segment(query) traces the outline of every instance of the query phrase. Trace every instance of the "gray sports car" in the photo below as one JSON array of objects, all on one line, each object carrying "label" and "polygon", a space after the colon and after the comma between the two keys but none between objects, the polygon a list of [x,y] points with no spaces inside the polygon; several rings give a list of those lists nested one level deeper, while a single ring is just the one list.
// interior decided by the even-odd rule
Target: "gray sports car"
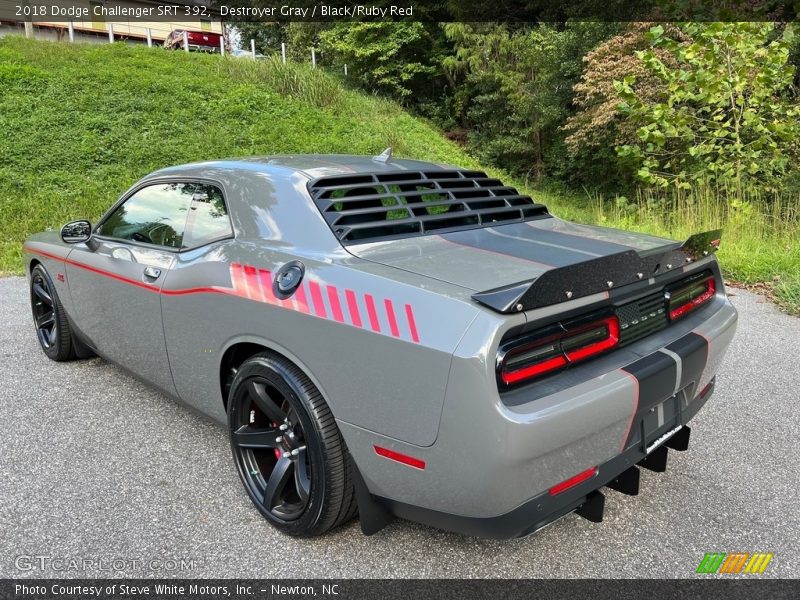
[{"label": "gray sports car", "polygon": [[360,514],[362,531],[374,534],[396,516],[467,534],[503,538],[525,535],[573,511],[595,522],[603,518],[603,486],[627,494],[639,493],[639,466],[663,472],[669,451],[688,448],[690,420],[712,395],[717,370],[736,329],[737,314],[726,297],[715,254],[720,232],[700,233],[683,242],[567,222],[551,215],[546,207],[482,172],[426,162],[392,159],[388,152],[380,156],[285,156],[206,162],[162,169],[137,182],[94,226],[83,220],[27,239],[24,248],[36,334],[45,354],[54,361],[100,355],[229,428],[234,461],[246,491],[259,511],[279,530],[294,535],[318,535]]}]

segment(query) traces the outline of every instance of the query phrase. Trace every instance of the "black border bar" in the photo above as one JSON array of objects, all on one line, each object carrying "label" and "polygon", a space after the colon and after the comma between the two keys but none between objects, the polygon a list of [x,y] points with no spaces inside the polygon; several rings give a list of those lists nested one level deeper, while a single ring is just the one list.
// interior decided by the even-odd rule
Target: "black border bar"
[{"label": "black border bar", "polygon": [[[123,18],[130,22],[175,21],[175,14],[159,14],[158,6],[185,6],[203,10],[203,16],[233,22],[323,22],[346,21],[487,22],[523,23],[528,22],[600,21],[609,22],[655,21],[660,22],[689,21],[792,21],[796,19],[797,5],[791,0],[580,0],[569,2],[559,2],[555,0],[411,0],[183,0],[140,0],[140,4],[151,5],[154,9],[150,15]],[[52,13],[51,7],[88,7],[89,3],[72,0],[0,0],[0,21],[31,21],[66,22],[71,17],[52,14],[41,16],[20,15],[15,6],[44,6]],[[106,6],[125,5],[123,0],[103,0]]]}]

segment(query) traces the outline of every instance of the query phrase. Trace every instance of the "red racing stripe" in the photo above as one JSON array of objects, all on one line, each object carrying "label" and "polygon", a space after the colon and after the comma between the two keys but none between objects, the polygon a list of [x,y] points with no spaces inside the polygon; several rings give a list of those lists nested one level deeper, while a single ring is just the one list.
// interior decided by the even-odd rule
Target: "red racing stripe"
[{"label": "red racing stripe", "polygon": [[393,305],[391,299],[384,299],[384,305],[386,310],[387,318],[388,319],[392,336],[396,337],[400,337],[399,329],[395,315]]},{"label": "red racing stripe", "polygon": [[354,326],[361,328],[362,326],[362,322],[356,297],[355,293],[352,290],[346,289],[345,294],[351,321]]},{"label": "red racing stripe", "polygon": [[405,304],[405,310],[409,328],[411,335],[412,339],[415,343],[419,343],[419,337],[416,325],[412,306],[409,304]]},{"label": "red racing stripe", "polygon": [[317,317],[327,318],[327,312],[324,303],[319,282],[312,280],[309,283],[314,311]]},{"label": "red racing stripe", "polygon": [[369,294],[365,294],[364,296],[371,327],[373,331],[377,332],[381,331],[376,309],[375,306],[373,297]]},{"label": "red racing stripe", "polygon": [[82,263],[45,252],[27,247],[23,248],[32,253],[38,254],[88,271],[111,278],[115,280],[129,284],[152,292],[159,293],[159,289],[153,285],[149,284],[122,276]]},{"label": "red racing stripe", "polygon": [[338,294],[338,291],[336,287],[332,285],[327,285],[327,292],[333,317],[337,322],[344,322],[344,318]]}]

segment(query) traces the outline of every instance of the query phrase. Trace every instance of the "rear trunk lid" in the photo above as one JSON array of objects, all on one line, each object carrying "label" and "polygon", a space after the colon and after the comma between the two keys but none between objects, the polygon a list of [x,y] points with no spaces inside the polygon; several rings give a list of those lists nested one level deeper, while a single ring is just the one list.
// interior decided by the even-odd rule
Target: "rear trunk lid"
[{"label": "rear trunk lid", "polygon": [[680,245],[669,240],[652,236],[572,223],[548,216],[543,218],[525,222],[347,246],[349,252],[360,258],[454,284],[476,292],[489,290],[536,279],[548,271],[634,250],[641,253]]}]

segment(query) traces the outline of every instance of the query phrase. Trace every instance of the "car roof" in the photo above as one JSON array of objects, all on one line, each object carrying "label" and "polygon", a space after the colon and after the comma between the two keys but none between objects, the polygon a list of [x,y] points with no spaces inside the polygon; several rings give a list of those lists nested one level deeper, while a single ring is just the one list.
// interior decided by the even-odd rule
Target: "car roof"
[{"label": "car roof", "polygon": [[196,172],[201,168],[265,172],[293,172],[300,173],[312,180],[322,177],[363,173],[383,173],[414,170],[425,170],[429,171],[461,169],[452,165],[415,160],[391,158],[388,162],[377,161],[371,156],[319,154],[297,154],[250,157],[209,161],[169,167],[155,172],[150,176],[169,175],[178,175],[182,173]]}]

